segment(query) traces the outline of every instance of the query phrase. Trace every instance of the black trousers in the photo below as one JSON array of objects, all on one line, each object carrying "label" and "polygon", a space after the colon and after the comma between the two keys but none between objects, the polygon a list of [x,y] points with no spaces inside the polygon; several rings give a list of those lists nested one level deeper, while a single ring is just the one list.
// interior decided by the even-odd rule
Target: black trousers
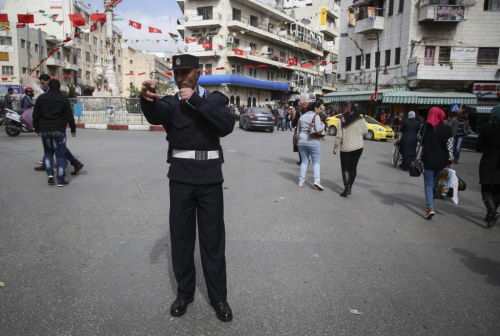
[{"label": "black trousers", "polygon": [[341,170],[343,174],[345,172],[350,172],[350,184],[352,185],[353,184],[357,174],[357,166],[361,155],[363,151],[363,148],[358,149],[353,151],[347,152],[340,151]]},{"label": "black trousers", "polygon": [[196,223],[198,223],[199,244],[203,271],[208,293],[209,299],[215,301],[227,301],[227,287],[225,253],[225,235],[223,197],[222,184],[202,185],[203,186],[189,185],[170,181],[170,213],[169,217],[170,225],[171,251],[173,268],[178,286],[177,297],[181,299],[187,299],[193,296],[195,292],[196,272],[194,262],[194,253],[196,237]]}]

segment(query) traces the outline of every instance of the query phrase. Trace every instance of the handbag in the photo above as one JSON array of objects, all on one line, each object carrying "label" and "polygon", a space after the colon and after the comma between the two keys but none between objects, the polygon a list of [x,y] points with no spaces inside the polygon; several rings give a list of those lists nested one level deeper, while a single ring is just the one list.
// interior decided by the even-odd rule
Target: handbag
[{"label": "handbag", "polygon": [[298,136],[296,130],[293,134],[293,146],[298,146]]},{"label": "handbag", "polygon": [[320,132],[317,132],[316,130],[315,123],[315,119],[316,115],[314,115],[312,119],[312,121],[310,125],[310,136],[320,139],[324,138],[326,136],[326,132],[324,129]]},{"label": "handbag", "polygon": [[462,179],[457,175],[458,181],[458,191],[465,191],[466,189],[466,184],[464,180]]},{"label": "handbag", "polygon": [[424,131],[419,142],[417,151],[416,155],[417,159],[414,160],[410,165],[408,169],[409,173],[410,176],[414,177],[418,177],[422,174],[424,170],[424,166],[422,160],[423,150],[420,154],[420,157],[419,154],[420,150],[423,146],[423,138],[425,134],[425,124],[424,126]]}]

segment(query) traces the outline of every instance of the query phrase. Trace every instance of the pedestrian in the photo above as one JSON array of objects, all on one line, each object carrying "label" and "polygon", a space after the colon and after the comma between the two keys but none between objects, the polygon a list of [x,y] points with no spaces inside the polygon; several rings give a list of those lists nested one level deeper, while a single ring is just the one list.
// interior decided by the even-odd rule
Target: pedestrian
[{"label": "pedestrian", "polygon": [[497,211],[500,203],[500,117],[500,105],[496,105],[491,112],[491,117],[489,123],[483,125],[479,134],[476,144],[476,151],[483,151],[479,166],[479,182],[481,186],[481,192],[482,198],[487,210],[486,220],[488,229],[494,226],[499,216]]},{"label": "pedestrian", "polygon": [[12,88],[8,88],[7,93],[4,97],[4,108],[6,108],[12,110],[13,110],[13,102],[17,99],[16,97],[12,97],[13,91],[13,89]]},{"label": "pedestrian", "polygon": [[279,130],[280,126],[283,132],[285,129],[285,112],[282,107],[281,104],[278,108],[278,123],[277,130]]},{"label": "pedestrian", "polygon": [[298,147],[298,124],[299,120],[302,115],[302,111],[299,109],[297,110],[296,110],[294,118],[292,120],[292,126],[294,129],[294,139],[297,140],[293,142],[293,152],[297,152],[299,157],[299,161],[295,163],[298,165],[302,165],[302,160]]},{"label": "pedestrian", "polygon": [[392,124],[392,127],[395,135],[395,139],[398,139],[400,135],[399,132],[400,132],[401,120],[398,114],[397,113],[394,117]]},{"label": "pedestrian", "polygon": [[194,260],[197,220],[202,265],[209,298],[218,318],[223,321],[230,321],[233,315],[227,300],[227,287],[225,253],[225,232],[223,198],[222,151],[219,140],[233,131],[235,120],[228,107],[228,98],[220,92],[210,93],[196,83],[200,74],[198,57],[187,54],[173,56],[173,66],[174,78],[179,89],[177,95],[161,98],[156,92],[157,83],[153,80],[143,81],[141,91],[141,108],[148,122],[154,125],[163,125],[167,133],[169,170],[168,174],[170,190],[170,212],[169,216],[172,263],[177,285],[177,297],[171,306],[170,314],[175,317],[183,315],[187,310],[188,304],[194,301],[196,273]]},{"label": "pedestrian", "polygon": [[322,100],[317,100],[317,101],[309,103],[307,107],[307,112],[300,117],[297,128],[298,140],[298,148],[301,158],[300,172],[298,185],[301,187],[304,185],[307,169],[309,162],[309,155],[312,158],[314,175],[314,181],[313,185],[319,190],[324,190],[324,189],[320,182],[320,164],[321,148],[319,139],[310,135],[310,124],[314,121],[315,127],[317,132],[324,130],[325,126],[320,120],[319,113],[324,110],[324,106]]},{"label": "pedestrian", "polygon": [[[74,171],[72,173],[71,171],[71,175],[77,175],[84,166],[83,162],[82,164],[78,159],[77,160],[66,145],[66,149],[65,156],[66,160],[70,162],[70,164],[74,167]],[[41,165],[33,168],[36,171],[45,171],[46,169],[43,161],[42,159]]]},{"label": "pedestrian", "polygon": [[48,177],[48,182],[50,185],[54,184],[53,156],[55,153],[57,164],[57,172],[58,186],[63,187],[69,183],[65,180],[66,148],[66,129],[68,124],[70,125],[72,137],[76,137],[76,126],[69,99],[60,92],[60,81],[55,79],[49,82],[49,90],[45,93],[39,96],[35,104],[33,115],[33,122],[35,131],[37,135],[41,135],[44,151],[44,164]]},{"label": "pedestrian", "polygon": [[468,113],[466,111],[460,110],[457,116],[452,119],[450,124],[451,126],[453,137],[453,163],[457,164],[460,157],[460,153],[463,142],[465,138],[470,132],[468,117]]},{"label": "pedestrian", "polygon": [[290,106],[287,110],[287,129],[291,130],[289,131],[293,133],[292,120],[295,116],[295,110],[291,107]]},{"label": "pedestrian", "polygon": [[402,136],[400,142],[400,152],[402,156],[402,162],[399,166],[403,171],[407,171],[412,162],[416,159],[416,150],[418,142],[417,136],[421,126],[421,124],[415,117],[415,112],[411,110],[408,114],[408,118],[404,121],[400,129]]},{"label": "pedestrian", "polygon": [[47,92],[48,88],[48,85],[51,79],[51,77],[47,74],[43,74],[39,76],[39,80],[42,86],[41,89],[43,92]]},{"label": "pedestrian", "polygon": [[25,90],[25,95],[21,100],[20,105],[22,113],[28,109],[34,107],[33,99],[34,95],[34,91],[31,87],[27,87]]},{"label": "pedestrian", "polygon": [[424,167],[424,182],[425,194],[427,206],[424,218],[430,220],[435,215],[434,202],[434,190],[442,173],[445,168],[452,168],[452,153],[453,139],[451,127],[444,123],[446,116],[443,110],[437,107],[433,107],[428,111],[427,119],[422,131],[422,160]]},{"label": "pedestrian", "polygon": [[337,131],[333,154],[336,155],[340,146],[340,153],[341,169],[344,186],[344,190],[339,196],[346,197],[351,194],[353,184],[357,175],[357,166],[363,150],[363,136],[368,133],[367,125],[363,117],[364,112],[359,104],[348,100],[345,104],[337,126]]}]

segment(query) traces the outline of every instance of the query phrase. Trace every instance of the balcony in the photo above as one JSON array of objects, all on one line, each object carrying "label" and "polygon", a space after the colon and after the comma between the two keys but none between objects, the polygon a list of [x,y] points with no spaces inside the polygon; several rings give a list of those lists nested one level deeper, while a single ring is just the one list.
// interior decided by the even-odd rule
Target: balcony
[{"label": "balcony", "polygon": [[377,16],[375,20],[369,19],[368,18],[358,21],[356,26],[355,29],[355,33],[358,34],[364,34],[371,33],[374,31],[372,30],[382,31],[384,30],[385,20],[385,18],[381,16]]},{"label": "balcony", "polygon": [[[259,63],[286,69],[308,73],[313,75],[317,75],[319,70],[318,65],[313,64],[313,65],[307,68],[302,68],[299,64],[296,66],[288,66],[286,59],[280,61],[269,59],[269,55],[263,55],[259,53],[253,52],[245,52],[244,56],[237,55],[228,50],[227,58],[237,58],[245,60],[253,61]],[[246,64],[249,65],[253,65],[257,68],[257,64]],[[264,70],[267,67],[263,67]]]},{"label": "balcony", "polygon": [[54,58],[55,57],[50,57],[45,61],[45,65],[47,66],[64,67],[64,62],[62,60]]},{"label": "balcony", "polygon": [[185,44],[185,51],[198,57],[220,57],[220,56],[217,52],[217,50],[204,49],[201,44],[198,44],[193,43],[189,44]]},{"label": "balcony", "polygon": [[[441,9],[437,8],[442,6],[438,5],[428,4],[419,8],[419,23],[429,22],[458,23],[464,20],[465,6],[444,6],[447,7],[456,7],[456,10],[462,15],[454,15],[456,14],[449,15],[444,13],[440,15],[436,12]],[[447,11],[449,9],[442,9]]]},{"label": "balcony", "polygon": [[498,81],[497,71],[499,67],[499,64],[478,64],[475,62],[461,62],[439,61],[433,62],[423,58],[418,59],[417,75],[408,77],[409,80],[457,81],[465,83],[469,82],[492,81]]},{"label": "balcony", "polygon": [[82,85],[83,83],[83,79],[81,77],[77,77],[77,85]]},{"label": "balcony", "polygon": [[222,27],[222,13],[211,13],[204,15],[195,15],[185,16],[185,20],[184,27],[187,28],[218,28]]},{"label": "balcony", "polygon": [[78,65],[70,63],[71,62],[65,62],[64,64],[64,68],[65,70],[69,70],[78,71],[79,68]]},{"label": "balcony", "polygon": [[328,25],[323,25],[319,27],[319,31],[323,33],[325,35],[336,37],[338,37],[340,36],[338,28],[336,27],[332,24]]}]

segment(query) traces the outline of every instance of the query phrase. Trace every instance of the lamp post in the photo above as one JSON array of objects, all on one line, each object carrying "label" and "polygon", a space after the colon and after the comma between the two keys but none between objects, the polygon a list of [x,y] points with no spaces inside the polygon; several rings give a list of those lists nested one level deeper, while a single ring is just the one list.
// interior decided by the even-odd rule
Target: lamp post
[{"label": "lamp post", "polygon": [[[375,80],[375,84],[374,101],[374,117],[376,118],[378,114],[377,107],[377,102],[378,96],[377,98],[378,86],[378,82],[380,66],[380,58],[381,60],[380,54],[379,37],[378,33],[375,29],[374,32],[376,36],[377,46],[377,50],[375,58],[376,76]],[[377,55],[378,57],[378,65],[377,62]]]},{"label": "lamp post", "polygon": [[[28,65],[28,71],[31,71],[31,64],[30,60],[31,56],[30,49],[30,36],[29,25],[30,24],[26,23],[27,33],[27,47]],[[28,12],[27,10],[27,14],[44,13],[45,13],[45,10],[38,10],[40,11],[32,12]]]}]

